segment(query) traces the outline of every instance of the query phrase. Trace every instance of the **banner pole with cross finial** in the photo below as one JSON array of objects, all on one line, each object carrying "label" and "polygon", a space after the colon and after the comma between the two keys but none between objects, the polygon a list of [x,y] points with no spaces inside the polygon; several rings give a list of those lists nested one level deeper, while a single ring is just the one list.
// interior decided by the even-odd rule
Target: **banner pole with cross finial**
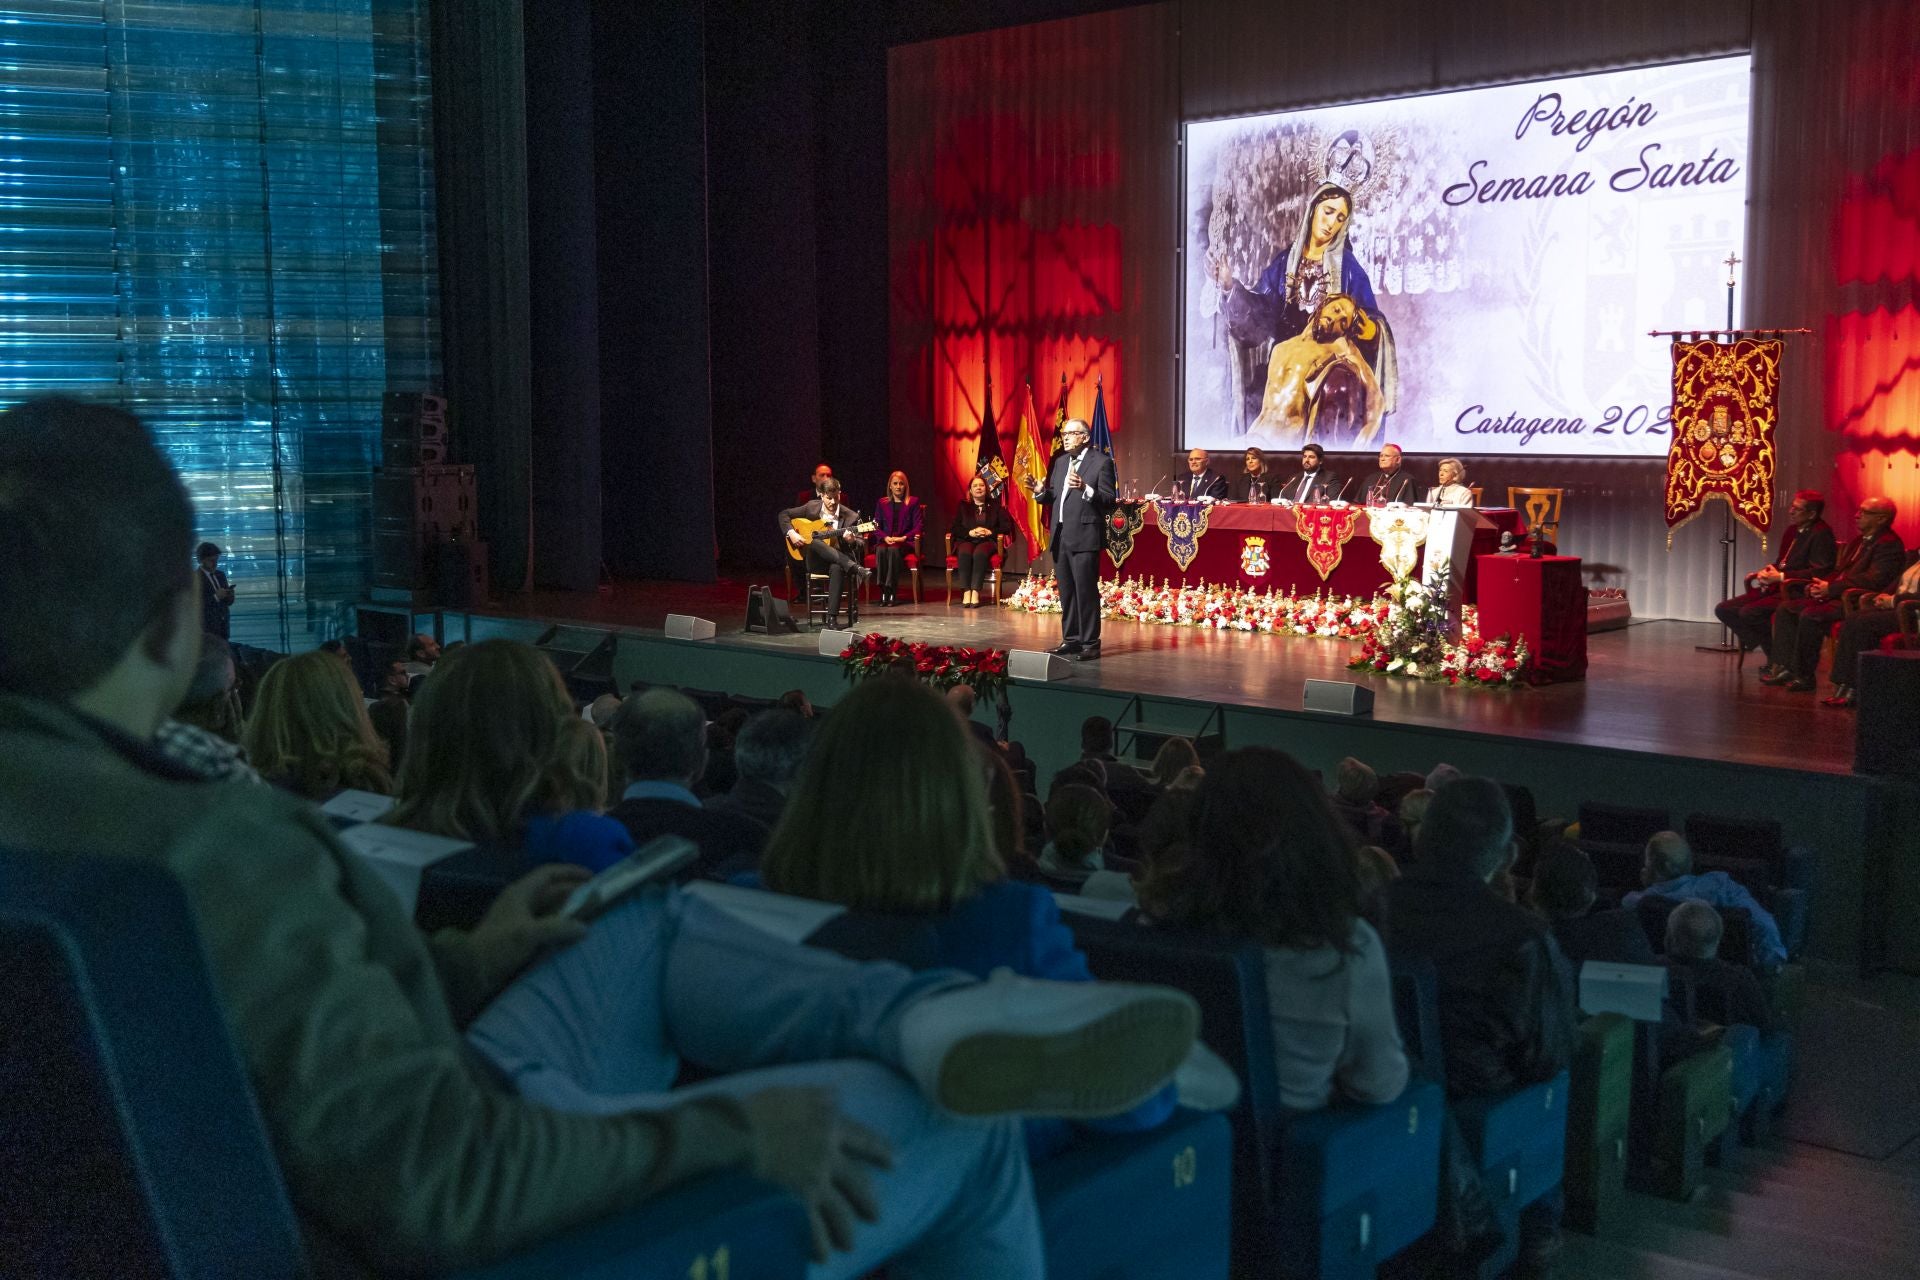
[{"label": "banner pole with cross finial", "polygon": [[[1734,577],[1733,554],[1736,538],[1732,503],[1724,500],[1724,524],[1720,541],[1722,548],[1722,582],[1721,599],[1732,598]],[[1737,337],[1734,327],[1735,313],[1735,269],[1742,261],[1734,250],[1722,261],[1727,269],[1727,338],[1730,343]],[[1731,630],[1723,627],[1722,641],[1716,645],[1698,645],[1695,650],[1705,652],[1736,653],[1740,652],[1740,642]]]}]

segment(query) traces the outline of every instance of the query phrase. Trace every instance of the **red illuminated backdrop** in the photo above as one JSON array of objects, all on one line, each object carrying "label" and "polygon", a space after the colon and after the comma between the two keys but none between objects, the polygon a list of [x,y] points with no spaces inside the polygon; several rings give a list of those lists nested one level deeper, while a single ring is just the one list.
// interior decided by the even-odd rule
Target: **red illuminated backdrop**
[{"label": "red illuminated backdrop", "polygon": [[[1908,545],[1920,543],[1920,53],[1920,27],[1910,0],[1691,0],[1616,0],[1604,6],[1568,7],[1499,0],[1461,10],[1417,0],[1387,0],[1342,14],[1345,56],[1329,60],[1323,41],[1300,41],[1295,7],[1262,0],[1184,0],[893,49],[889,61],[891,454],[948,511],[975,459],[988,361],[1004,447],[1011,449],[1012,410],[1027,378],[1047,414],[1066,371],[1075,413],[1090,411],[1094,372],[1104,375],[1123,477],[1149,483],[1177,464],[1174,300],[1179,121],[1752,49],[1755,75],[1749,223],[1740,322],[1816,331],[1791,347],[1783,372],[1779,489],[1824,488],[1837,531],[1849,537],[1854,500],[1871,492],[1894,498]],[[1666,551],[1659,462],[1550,459],[1474,459],[1473,481],[1502,496],[1507,485],[1553,485],[1566,489],[1563,546],[1585,559],[1590,585],[1625,586],[1639,615],[1708,618],[1721,582],[1717,519],[1692,522]],[[1757,539],[1743,536],[1735,552],[1746,569],[1763,560]]]}]

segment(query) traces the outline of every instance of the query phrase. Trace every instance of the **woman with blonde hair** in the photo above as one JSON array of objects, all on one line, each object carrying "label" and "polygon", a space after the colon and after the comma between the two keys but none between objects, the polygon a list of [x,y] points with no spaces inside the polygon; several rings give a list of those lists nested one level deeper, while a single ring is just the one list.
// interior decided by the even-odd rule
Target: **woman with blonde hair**
[{"label": "woman with blonde hair", "polygon": [[[1090,973],[1046,888],[1006,878],[987,801],[987,768],[945,700],[919,682],[872,678],[840,702],[815,735],[785,811],[761,859],[761,879],[772,890],[841,904],[865,914],[926,916],[931,926],[934,967],[959,969],[982,978],[1003,967],[1025,977],[1088,982]],[[1150,1128],[1165,1120],[1175,1105],[1171,1085],[1133,1111],[1094,1125],[1109,1132]],[[1028,1126],[1030,1151],[1051,1150],[1065,1140],[1066,1130],[1055,1123]]]},{"label": "woman with blonde hair", "polygon": [[1197,750],[1191,740],[1183,737],[1171,737],[1164,742],[1153,759],[1148,777],[1156,790],[1163,790],[1174,783],[1187,769],[1200,767],[1200,762]]},{"label": "woman with blonde hair", "polygon": [[345,788],[389,794],[393,791],[387,748],[371,726],[361,694],[348,668],[327,652],[317,650],[277,661],[263,678],[241,740],[251,764],[266,779],[315,801],[323,801]]},{"label": "woman with blonde hair", "polygon": [[898,584],[903,571],[917,566],[925,511],[923,501],[911,495],[909,481],[904,471],[896,470],[889,475],[886,492],[876,503],[874,517],[877,528],[872,544],[881,606],[898,604]]},{"label": "woman with blonde hair", "polygon": [[397,802],[383,822],[464,840],[518,846],[528,862],[571,861],[592,867],[608,865],[633,847],[625,828],[598,813],[605,800],[605,746],[599,732],[575,712],[557,670],[545,655],[521,642],[495,638],[444,654],[414,700],[408,728],[408,745],[398,781]]}]

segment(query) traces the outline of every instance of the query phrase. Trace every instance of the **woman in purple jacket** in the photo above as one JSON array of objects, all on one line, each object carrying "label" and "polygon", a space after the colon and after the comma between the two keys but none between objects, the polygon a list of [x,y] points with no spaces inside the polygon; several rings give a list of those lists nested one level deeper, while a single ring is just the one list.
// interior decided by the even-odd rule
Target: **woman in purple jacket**
[{"label": "woman in purple jacket", "polygon": [[886,494],[876,502],[874,519],[877,526],[873,542],[877,582],[881,593],[880,604],[888,607],[898,603],[897,592],[900,575],[908,566],[908,557],[919,555],[919,540],[924,526],[924,503],[910,495],[909,481],[904,471],[896,470],[889,475]]}]

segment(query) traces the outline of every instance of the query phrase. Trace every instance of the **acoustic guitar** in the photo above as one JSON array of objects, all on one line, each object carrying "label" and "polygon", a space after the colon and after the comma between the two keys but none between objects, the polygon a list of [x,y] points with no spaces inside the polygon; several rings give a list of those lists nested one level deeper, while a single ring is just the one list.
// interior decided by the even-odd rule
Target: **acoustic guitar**
[{"label": "acoustic guitar", "polygon": [[[826,521],[796,518],[790,521],[791,527],[802,535],[808,544],[818,540],[830,541],[849,533],[865,535],[877,530],[877,524],[870,520],[853,526],[836,528],[829,526]],[[805,546],[787,539],[786,548],[791,558],[796,561],[804,561]]]}]

